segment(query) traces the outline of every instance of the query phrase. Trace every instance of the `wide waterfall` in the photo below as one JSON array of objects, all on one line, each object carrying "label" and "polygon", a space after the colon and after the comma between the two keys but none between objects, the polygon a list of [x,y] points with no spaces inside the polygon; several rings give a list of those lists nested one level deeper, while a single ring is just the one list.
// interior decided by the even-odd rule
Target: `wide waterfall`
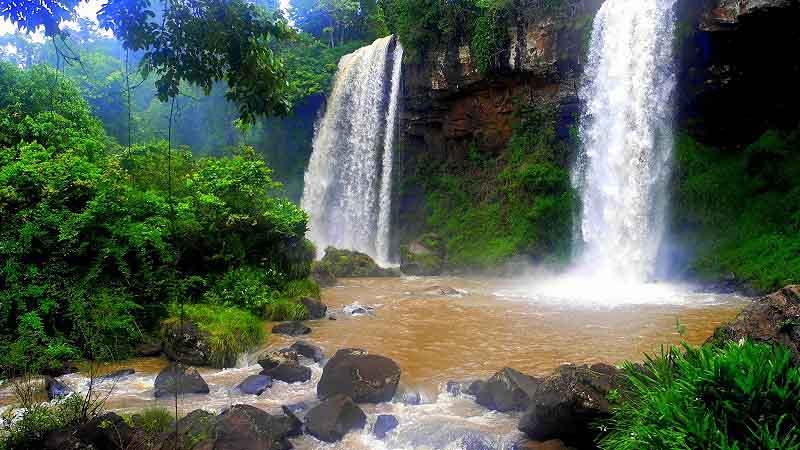
[{"label": "wide waterfall", "polygon": [[395,128],[401,77],[402,47],[393,36],[377,39],[373,44],[362,48],[340,60],[333,88],[324,116],[318,126],[313,143],[313,152],[306,172],[302,206],[310,215],[310,238],[322,252],[328,246],[356,250],[369,254],[381,265],[391,265],[392,180]]},{"label": "wide waterfall", "polygon": [[674,13],[675,0],[607,0],[595,18],[588,61],[579,95],[586,104],[580,127],[583,150],[573,172],[573,180],[582,197],[582,216],[577,240],[581,251],[577,270],[596,277],[632,282],[646,281],[653,276],[658,250],[662,240],[667,205],[666,192],[672,152],[672,109],[675,81],[673,57]]}]

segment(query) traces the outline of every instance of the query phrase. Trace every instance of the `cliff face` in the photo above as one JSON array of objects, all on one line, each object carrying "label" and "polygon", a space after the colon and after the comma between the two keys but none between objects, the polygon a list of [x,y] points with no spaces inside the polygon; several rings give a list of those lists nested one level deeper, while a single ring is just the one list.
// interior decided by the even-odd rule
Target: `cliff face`
[{"label": "cliff face", "polygon": [[[480,73],[469,46],[470,36],[461,36],[426,53],[421,62],[404,65],[403,105],[399,125],[399,239],[403,244],[425,232],[425,192],[417,177],[421,167],[468,159],[470,150],[477,148],[482,154],[501,159],[513,129],[515,107],[548,103],[557,105],[557,135],[575,150],[574,131],[580,109],[577,91],[591,32],[592,21],[604,0],[565,0],[566,6],[557,14],[542,13],[537,0],[516,0],[505,42],[488,72]],[[677,129],[686,131],[701,142],[723,148],[741,148],[771,127],[797,126],[800,99],[800,59],[796,55],[800,40],[800,0],[679,0],[677,10],[676,54],[678,67]]]},{"label": "cliff face", "polygon": [[471,147],[490,157],[501,156],[513,131],[515,108],[532,106],[544,102],[557,105],[557,134],[565,141],[570,140],[570,130],[575,124],[579,109],[577,89],[594,16],[604,0],[567,0],[567,6],[557,13],[542,13],[539,0],[517,0],[514,5],[505,41],[487,73],[481,72],[469,46],[469,36],[461,36],[426,53],[421,63],[405,64],[403,70],[403,106],[399,122],[399,177],[401,184],[399,208],[400,240],[406,242],[420,233],[424,224],[424,190],[418,183],[402,183],[414,179],[421,167],[466,159]]},{"label": "cliff face", "polygon": [[800,100],[800,61],[797,50],[800,43],[800,0],[720,0],[696,1],[682,0],[679,11],[679,126],[701,142],[723,148],[736,149],[751,142],[768,128],[786,128],[796,126],[800,118],[798,104]]}]

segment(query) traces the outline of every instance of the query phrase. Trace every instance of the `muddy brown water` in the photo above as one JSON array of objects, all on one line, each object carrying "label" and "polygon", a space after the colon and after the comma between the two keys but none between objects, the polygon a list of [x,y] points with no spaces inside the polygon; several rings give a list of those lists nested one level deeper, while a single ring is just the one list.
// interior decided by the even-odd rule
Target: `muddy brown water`
[{"label": "muddy brown water", "polygon": [[[610,306],[601,304],[577,305],[567,299],[546,299],[525,295],[526,289],[512,282],[488,279],[439,277],[419,278],[396,278],[340,280],[340,286],[323,289],[323,300],[336,320],[309,321],[313,333],[302,338],[320,346],[329,357],[339,348],[355,347],[393,358],[402,369],[401,383],[406,390],[420,392],[424,403],[416,407],[395,403],[364,407],[372,421],[377,413],[391,413],[400,417],[401,427],[385,442],[378,442],[366,432],[348,436],[342,444],[327,447],[307,436],[294,442],[298,448],[374,449],[461,448],[453,441],[474,433],[501,449],[517,438],[515,415],[487,412],[468,398],[453,397],[443,391],[447,381],[488,377],[505,366],[534,375],[545,375],[564,363],[620,362],[626,360],[640,360],[643,353],[656,353],[664,346],[681,343],[701,344],[721,324],[733,318],[747,302],[741,297],[683,292],[676,301],[627,303]],[[234,403],[250,403],[271,412],[280,410],[280,405],[315,401],[315,386],[323,371],[320,365],[311,363],[312,381],[293,385],[278,382],[261,397],[244,396],[230,390],[247,376],[260,372],[255,358],[260,351],[288,346],[298,338],[274,335],[266,345],[240,361],[240,368],[219,370],[205,368],[200,370],[210,387],[211,394],[182,397],[179,407],[184,413],[197,408],[218,411]],[[108,408],[129,412],[156,405],[171,406],[171,400],[155,401],[152,395],[155,376],[167,363],[163,358],[139,358],[102,369],[134,368],[138,372],[109,386]],[[73,374],[61,378],[76,389],[84,389],[87,383],[86,374]],[[13,403],[13,396],[8,389],[0,390],[0,406]],[[362,306],[368,313],[354,316],[344,311]]]}]

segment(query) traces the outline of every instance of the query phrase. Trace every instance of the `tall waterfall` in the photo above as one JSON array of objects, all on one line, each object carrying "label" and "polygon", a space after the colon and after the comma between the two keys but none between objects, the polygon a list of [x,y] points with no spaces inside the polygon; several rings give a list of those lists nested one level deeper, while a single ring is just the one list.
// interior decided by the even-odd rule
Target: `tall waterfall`
[{"label": "tall waterfall", "polygon": [[401,77],[402,46],[390,35],[341,58],[326,110],[314,137],[312,155],[306,172],[302,206],[310,215],[310,238],[321,252],[328,246],[356,250],[369,254],[381,265],[391,264],[392,169],[394,162],[394,136]]},{"label": "tall waterfall", "polygon": [[667,203],[666,194],[672,151],[672,107],[675,82],[673,59],[674,9],[676,0],[606,0],[594,21],[589,56],[580,95],[586,105],[580,128],[583,150],[573,172],[573,181],[582,196],[582,215],[578,240],[583,252],[578,261],[578,270],[597,276],[637,282],[645,281],[653,275],[659,246],[663,235]]}]

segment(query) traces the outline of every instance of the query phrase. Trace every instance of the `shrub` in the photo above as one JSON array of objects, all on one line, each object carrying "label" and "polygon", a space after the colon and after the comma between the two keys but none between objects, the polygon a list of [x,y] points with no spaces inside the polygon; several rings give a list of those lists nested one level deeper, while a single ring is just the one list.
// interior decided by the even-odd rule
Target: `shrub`
[{"label": "shrub", "polygon": [[137,434],[137,438],[144,448],[156,448],[156,444],[160,443],[160,438],[163,433],[174,430],[174,419],[173,412],[166,408],[162,407],[148,407],[130,416],[123,417],[129,424],[141,430],[141,434]]},{"label": "shrub", "polygon": [[58,402],[53,403],[37,404],[25,410],[19,419],[0,428],[0,449],[8,450],[40,448],[43,439],[50,431],[61,430],[80,423],[85,419],[82,413],[83,402],[79,395],[71,395]]},{"label": "shrub", "polygon": [[[262,322],[254,315],[241,309],[219,305],[199,304],[187,304],[182,308],[186,318],[196,324],[200,330],[208,336],[211,363],[217,367],[224,367],[228,363],[235,361],[237,356],[250,350],[263,342],[264,338],[264,332]],[[180,320],[180,307],[173,304],[170,308],[171,315],[164,323],[173,324]]]},{"label": "shrub", "polygon": [[620,393],[618,403],[612,407],[612,417],[605,425],[609,431],[600,441],[600,448],[608,450],[668,449],[800,449],[800,368],[792,364],[790,351],[785,348],[745,342],[740,344],[732,343],[720,349],[714,346],[673,348],[657,357],[647,357],[643,368],[627,364],[625,368],[630,387]]}]

